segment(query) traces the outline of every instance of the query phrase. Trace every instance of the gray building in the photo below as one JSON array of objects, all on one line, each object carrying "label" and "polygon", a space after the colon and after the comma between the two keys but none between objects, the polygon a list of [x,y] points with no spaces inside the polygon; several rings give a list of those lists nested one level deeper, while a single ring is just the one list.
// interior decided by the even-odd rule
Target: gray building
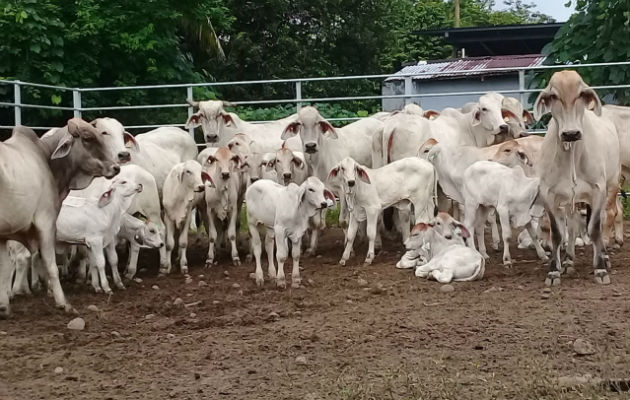
[{"label": "gray building", "polygon": [[[401,98],[383,99],[382,106],[384,111],[390,111],[402,108],[406,103],[415,103],[420,105],[426,110],[430,109],[439,111],[447,107],[460,107],[469,102],[478,100],[479,95],[466,95],[444,96],[444,93],[506,91],[519,89],[519,75],[517,71],[497,72],[481,72],[477,70],[498,68],[531,67],[541,65],[546,57],[536,54],[531,55],[512,55],[477,57],[430,62],[420,62],[415,65],[407,66],[383,82],[382,95],[405,95],[405,83],[412,85],[407,93],[426,95],[405,99]],[[423,74],[406,79],[402,76],[396,76],[407,74]],[[521,96],[521,101],[526,104],[529,96]],[[448,71],[467,71],[459,74],[449,74]],[[526,74],[524,85],[526,89],[529,83]],[[518,94],[513,93],[509,95],[519,98]]]}]

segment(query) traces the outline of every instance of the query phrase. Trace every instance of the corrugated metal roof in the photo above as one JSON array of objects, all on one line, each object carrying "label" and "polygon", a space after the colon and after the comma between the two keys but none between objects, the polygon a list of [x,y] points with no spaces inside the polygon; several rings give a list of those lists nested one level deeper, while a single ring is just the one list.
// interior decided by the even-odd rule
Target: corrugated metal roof
[{"label": "corrugated metal roof", "polygon": [[[498,71],[492,72],[479,70],[498,68],[525,67],[531,67],[541,65],[546,58],[539,54],[533,54],[529,55],[492,56],[482,57],[475,57],[431,62],[407,66],[386,80],[400,80],[404,78],[397,78],[396,75],[417,74],[423,74],[412,79],[425,80],[429,80],[454,79],[465,76],[494,75],[499,75],[513,73],[508,71]],[[449,71],[466,71],[451,74],[447,73]]]}]

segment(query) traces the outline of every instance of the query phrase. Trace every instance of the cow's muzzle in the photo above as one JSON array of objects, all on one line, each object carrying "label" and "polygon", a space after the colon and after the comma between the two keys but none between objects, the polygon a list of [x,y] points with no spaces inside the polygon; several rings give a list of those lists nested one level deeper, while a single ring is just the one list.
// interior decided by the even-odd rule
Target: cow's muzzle
[{"label": "cow's muzzle", "polygon": [[567,131],[563,131],[561,135],[562,141],[567,142],[572,142],[576,141],[581,140],[582,136],[582,135],[581,131],[577,130],[571,130]]},{"label": "cow's muzzle", "polygon": [[311,154],[313,154],[317,152],[317,144],[315,143],[307,143],[303,146],[305,147],[305,152]]},{"label": "cow's muzzle", "polygon": [[210,134],[205,136],[207,144],[208,143],[214,143],[218,141],[218,135],[214,134]]}]

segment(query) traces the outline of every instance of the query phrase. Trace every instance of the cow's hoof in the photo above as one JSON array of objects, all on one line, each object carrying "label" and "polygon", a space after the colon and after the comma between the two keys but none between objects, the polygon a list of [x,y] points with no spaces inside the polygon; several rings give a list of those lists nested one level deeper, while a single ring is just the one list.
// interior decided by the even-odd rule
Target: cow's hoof
[{"label": "cow's hoof", "polygon": [[567,266],[565,270],[564,274],[568,276],[573,276],[577,275],[577,272],[575,268],[571,265],[572,266]]},{"label": "cow's hoof", "polygon": [[306,250],[304,254],[305,257],[311,257],[315,254],[315,250],[310,248]]},{"label": "cow's hoof", "polygon": [[[134,279],[135,273],[133,274],[126,274],[125,273],[124,278],[130,281]],[[79,279],[77,282],[77,283],[81,283]]]},{"label": "cow's hoof", "polygon": [[546,255],[544,255],[544,256],[540,258],[540,261],[543,263],[548,263],[549,261],[549,257]]},{"label": "cow's hoof", "polygon": [[594,278],[596,283],[605,285],[610,284],[610,277],[608,271],[604,269],[598,269],[594,271]]},{"label": "cow's hoof", "polygon": [[484,259],[485,260],[489,260],[490,258],[488,254],[484,252],[482,253],[481,254]]},{"label": "cow's hoof", "polygon": [[346,265],[346,261],[345,259],[341,259],[339,262],[340,265],[344,266]]},{"label": "cow's hoof", "polygon": [[294,289],[299,289],[301,285],[301,280],[293,280],[292,283],[291,287]]},{"label": "cow's hoof", "polygon": [[286,287],[286,283],[284,279],[280,279],[276,280],[276,286],[279,288],[285,289]]},{"label": "cow's hoof", "polygon": [[181,271],[181,273],[185,275],[186,273],[187,275],[189,271],[187,266],[185,265],[184,265],[180,267]]},{"label": "cow's hoof", "polygon": [[495,251],[499,251],[499,243],[493,243],[492,245],[492,249]]},{"label": "cow's hoof", "polygon": [[371,265],[373,260],[370,260],[366,259],[363,264],[363,266],[367,266]]},{"label": "cow's hoof", "polygon": [[109,289],[105,289],[104,292],[103,290],[104,294],[110,295],[113,295],[113,292],[111,288],[107,288]]},{"label": "cow's hoof", "polygon": [[116,288],[120,290],[126,290],[126,288],[122,282],[118,282],[116,283],[115,284]]},{"label": "cow's hoof", "polygon": [[560,285],[561,281],[560,274],[560,272],[556,271],[552,271],[554,272],[549,272],[545,281],[545,285],[548,286],[555,286]]},{"label": "cow's hoof", "polygon": [[257,278],[255,279],[257,287],[262,287],[264,284],[264,279],[262,278]]},{"label": "cow's hoof", "polygon": [[0,305],[0,319],[5,319],[9,318],[10,314],[11,314],[9,305]]},{"label": "cow's hoof", "polygon": [[241,264],[240,259],[239,257],[235,257],[234,259],[233,257],[233,262],[234,266],[240,266]]},{"label": "cow's hoof", "polygon": [[95,293],[101,293],[103,292],[102,288],[98,287],[99,288],[94,288]]},{"label": "cow's hoof", "polygon": [[170,274],[171,267],[167,268],[160,267],[159,272],[160,275],[165,275]]},{"label": "cow's hoof", "polygon": [[251,254],[247,254],[249,255],[246,255],[245,260],[247,263],[251,263],[253,259],[253,256]]},{"label": "cow's hoof", "polygon": [[504,260],[503,263],[504,268],[511,269],[513,265],[512,261],[510,260]]},{"label": "cow's hoof", "polygon": [[207,259],[205,262],[205,268],[207,269],[212,267],[215,263],[216,262],[212,259]]}]

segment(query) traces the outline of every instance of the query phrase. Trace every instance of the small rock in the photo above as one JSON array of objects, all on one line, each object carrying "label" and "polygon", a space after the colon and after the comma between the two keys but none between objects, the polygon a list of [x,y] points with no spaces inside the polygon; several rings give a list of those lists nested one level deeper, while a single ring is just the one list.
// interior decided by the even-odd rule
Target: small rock
[{"label": "small rock", "polygon": [[367,280],[363,279],[364,278],[360,278],[357,280],[357,284],[362,287],[364,287],[368,285],[368,284]]},{"label": "small rock", "polygon": [[215,300],[211,303],[214,305],[217,305],[221,303],[219,302],[221,301]]},{"label": "small rock", "polygon": [[550,293],[552,292],[551,288],[545,287],[547,288],[544,288],[542,292],[545,293]]},{"label": "small rock", "polygon": [[240,284],[236,283],[233,283],[232,286],[232,288],[239,289],[241,287]]},{"label": "small rock", "polygon": [[443,293],[449,293],[454,292],[455,289],[454,286],[449,284],[445,284],[440,287],[440,291]]},{"label": "small rock", "polygon": [[298,365],[305,365],[307,364],[307,360],[305,356],[297,356],[295,359],[295,363]]},{"label": "small rock", "polygon": [[349,299],[347,300],[346,301],[347,304],[351,304],[354,302],[350,299]]},{"label": "small rock", "polygon": [[544,291],[541,295],[541,298],[544,299],[549,299],[551,297],[551,293],[545,292]]},{"label": "small rock", "polygon": [[518,290],[523,290],[525,289],[524,286],[520,285],[519,285],[515,288]]},{"label": "small rock", "polygon": [[189,318],[194,318],[198,315],[196,313],[192,312],[191,312],[189,316],[191,317]]},{"label": "small rock", "polygon": [[483,350],[484,348],[484,346],[480,344],[478,344],[473,347],[475,351],[476,350]]},{"label": "small rock", "polygon": [[189,284],[193,282],[194,281],[190,278],[186,278],[185,280],[185,284]]},{"label": "small rock", "polygon": [[242,296],[244,292],[242,291],[244,290],[239,290],[238,293],[241,297]]},{"label": "small rock", "polygon": [[54,369],[54,373],[56,374],[60,374],[64,372],[64,369],[61,367],[57,367]]},{"label": "small rock", "polygon": [[168,308],[172,307],[172,303],[171,302],[167,300],[166,302],[165,300],[164,307],[168,309]]},{"label": "small rock", "polygon": [[498,291],[499,289],[493,286],[493,287],[490,288],[485,290],[483,293],[490,293]]},{"label": "small rock", "polygon": [[375,294],[381,294],[385,291],[384,290],[383,286],[379,283],[374,287],[370,288],[370,293]]},{"label": "small rock", "polygon": [[184,303],[183,299],[179,297],[177,298],[173,301],[173,305],[178,306],[178,307],[183,305]]},{"label": "small rock", "polygon": [[73,330],[83,330],[85,327],[85,321],[83,318],[77,317],[72,320],[67,324],[67,328]]},{"label": "small rock", "polygon": [[324,257],[320,254],[319,254],[315,256],[317,257],[315,258],[319,258],[317,259]]},{"label": "small rock", "polygon": [[224,270],[223,273],[224,276],[228,277],[229,276],[229,272],[226,270]]},{"label": "small rock", "polygon": [[270,312],[268,315],[268,319],[273,320],[278,320],[280,317],[278,313],[274,312]]},{"label": "small rock", "polygon": [[159,290],[159,286],[157,285],[153,285],[152,288],[154,290]]},{"label": "small rock", "polygon": [[87,308],[88,311],[97,312],[99,311],[98,307],[94,305],[88,305]]},{"label": "small rock", "polygon": [[121,337],[121,334],[117,331],[112,331],[111,334],[112,336],[117,337]]},{"label": "small rock", "polygon": [[298,310],[297,310],[293,312],[293,315],[296,316],[301,316],[302,314],[302,312]]},{"label": "small rock", "polygon": [[138,283],[138,284],[143,282],[144,281],[140,278],[137,277],[133,279],[134,281],[134,282]]},{"label": "small rock", "polygon": [[155,317],[155,314],[151,313],[146,315],[145,316],[144,318],[148,320],[149,319],[151,319]]},{"label": "small rock", "polygon": [[584,339],[580,338],[577,338],[573,343],[573,348],[576,354],[579,355],[591,355],[596,353],[596,349],[592,343]]},{"label": "small rock", "polygon": [[311,278],[310,277],[307,281],[307,283],[311,286],[315,284],[314,280]]},{"label": "small rock", "polygon": [[618,297],[622,296],[622,293],[615,291],[613,291],[612,294],[613,297]]},{"label": "small rock", "polygon": [[186,297],[191,297],[194,295],[192,293],[188,293],[187,292]]},{"label": "small rock", "polygon": [[0,331],[0,335],[3,335],[1,336],[6,335],[7,335],[7,332],[5,331]]},{"label": "small rock", "polygon": [[205,281],[201,280],[198,282],[198,286],[200,287],[204,287],[208,285],[207,284]]},{"label": "small rock", "polygon": [[203,279],[205,277],[204,274],[202,274],[198,275],[199,280],[200,279]]},{"label": "small rock", "polygon": [[176,338],[175,337],[175,335],[171,333],[170,333],[165,336],[170,339]]}]

